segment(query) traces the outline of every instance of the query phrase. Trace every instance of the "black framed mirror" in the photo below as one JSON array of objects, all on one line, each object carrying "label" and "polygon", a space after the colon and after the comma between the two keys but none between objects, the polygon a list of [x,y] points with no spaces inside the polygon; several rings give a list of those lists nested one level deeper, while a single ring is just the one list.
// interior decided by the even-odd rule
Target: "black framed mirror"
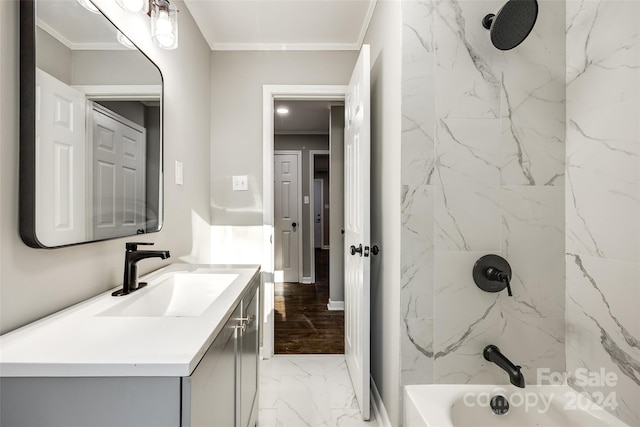
[{"label": "black framed mirror", "polygon": [[54,248],[159,231],[162,226],[163,209],[162,196],[163,182],[162,151],[163,79],[160,69],[88,0],[22,0],[20,5],[20,235],[28,246],[36,248]]}]

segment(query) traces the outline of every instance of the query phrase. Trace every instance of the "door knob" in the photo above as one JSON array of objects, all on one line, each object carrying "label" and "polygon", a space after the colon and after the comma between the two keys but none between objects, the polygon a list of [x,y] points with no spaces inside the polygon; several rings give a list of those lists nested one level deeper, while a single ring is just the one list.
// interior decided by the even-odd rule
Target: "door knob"
[{"label": "door knob", "polygon": [[295,222],[293,222],[292,224],[292,228],[294,229],[294,232],[297,226],[297,223]]},{"label": "door knob", "polygon": [[372,254],[377,256],[380,251],[379,247],[376,245],[374,245],[371,249]]},{"label": "door knob", "polygon": [[357,248],[353,245],[351,245],[350,250],[351,255],[356,255],[354,254],[359,253],[361,257],[363,254],[363,248],[361,243]]},{"label": "door knob", "polygon": [[343,229],[342,228],[340,232],[342,236],[343,235],[345,234],[345,230]]}]

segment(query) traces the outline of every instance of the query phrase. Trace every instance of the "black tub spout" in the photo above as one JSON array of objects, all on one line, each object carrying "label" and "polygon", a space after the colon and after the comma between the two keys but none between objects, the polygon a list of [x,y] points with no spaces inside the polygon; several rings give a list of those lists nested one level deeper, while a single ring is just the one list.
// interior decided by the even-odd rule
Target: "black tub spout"
[{"label": "black tub spout", "polygon": [[514,365],[507,357],[502,354],[497,346],[493,345],[487,345],[483,351],[483,355],[486,360],[494,363],[507,372],[509,376],[511,384],[518,387],[523,388],[525,387],[525,379],[521,372],[521,366]]}]

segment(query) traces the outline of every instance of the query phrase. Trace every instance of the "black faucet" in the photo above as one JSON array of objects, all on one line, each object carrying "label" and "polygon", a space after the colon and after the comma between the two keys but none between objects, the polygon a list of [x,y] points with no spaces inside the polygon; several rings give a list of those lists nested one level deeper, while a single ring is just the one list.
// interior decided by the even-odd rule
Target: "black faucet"
[{"label": "black faucet", "polygon": [[155,257],[163,259],[166,259],[170,257],[170,251],[143,250],[139,250],[136,248],[140,245],[153,245],[153,243],[127,242],[126,246],[124,272],[123,288],[112,293],[112,296],[117,296],[126,295],[144,287],[147,284],[143,282],[138,283],[137,268],[137,262],[143,259]]},{"label": "black faucet", "polygon": [[507,357],[502,354],[497,346],[493,345],[487,345],[483,351],[483,355],[486,360],[494,363],[507,372],[509,376],[511,384],[518,387],[523,388],[525,387],[525,379],[521,372],[521,366],[514,365]]}]

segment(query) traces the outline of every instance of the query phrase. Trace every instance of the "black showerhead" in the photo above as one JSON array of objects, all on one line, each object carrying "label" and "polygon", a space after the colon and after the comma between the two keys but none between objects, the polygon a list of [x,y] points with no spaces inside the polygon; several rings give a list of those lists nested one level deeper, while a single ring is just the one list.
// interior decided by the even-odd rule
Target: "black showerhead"
[{"label": "black showerhead", "polygon": [[538,5],[536,0],[510,0],[498,11],[497,15],[489,14],[484,17],[482,23],[485,28],[490,30],[490,38],[495,47],[501,50],[509,50],[514,48],[524,41],[531,31],[536,21],[538,13]]}]

